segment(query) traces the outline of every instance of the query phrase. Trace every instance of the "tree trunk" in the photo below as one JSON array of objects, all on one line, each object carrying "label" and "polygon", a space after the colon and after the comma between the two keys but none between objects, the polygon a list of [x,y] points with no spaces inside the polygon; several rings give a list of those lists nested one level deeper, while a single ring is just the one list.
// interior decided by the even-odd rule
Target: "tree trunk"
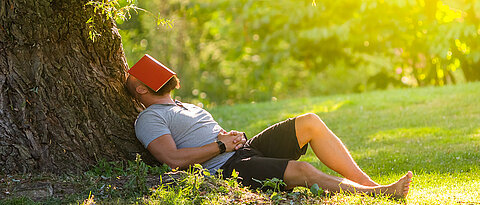
[{"label": "tree trunk", "polygon": [[121,43],[121,39],[112,20],[97,24],[97,29],[101,35],[95,43],[88,39],[87,27],[85,23],[89,17],[94,15],[92,8],[85,7],[86,0],[1,0],[0,6],[0,173],[20,173],[42,171],[59,173],[64,172],[81,171],[93,164],[99,159],[116,160],[134,159],[135,153],[139,152],[151,162],[151,156],[147,155],[144,148],[135,138],[133,125],[137,112],[138,105],[130,98],[124,88],[125,74],[127,66]]}]

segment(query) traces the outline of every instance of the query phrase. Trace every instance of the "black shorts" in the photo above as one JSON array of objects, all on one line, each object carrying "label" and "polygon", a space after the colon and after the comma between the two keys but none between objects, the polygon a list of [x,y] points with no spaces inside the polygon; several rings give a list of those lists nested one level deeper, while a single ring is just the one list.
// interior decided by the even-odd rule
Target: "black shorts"
[{"label": "black shorts", "polygon": [[278,178],[283,180],[285,170],[289,161],[299,159],[301,155],[305,155],[308,145],[301,148],[299,146],[295,130],[295,118],[291,118],[269,127],[249,140],[244,147],[236,151],[236,152],[221,168],[223,171],[222,175],[226,178],[229,178],[234,170],[239,173],[239,181],[245,186],[249,186],[253,189],[261,188],[262,185],[255,180],[259,180],[262,181],[266,179]]}]

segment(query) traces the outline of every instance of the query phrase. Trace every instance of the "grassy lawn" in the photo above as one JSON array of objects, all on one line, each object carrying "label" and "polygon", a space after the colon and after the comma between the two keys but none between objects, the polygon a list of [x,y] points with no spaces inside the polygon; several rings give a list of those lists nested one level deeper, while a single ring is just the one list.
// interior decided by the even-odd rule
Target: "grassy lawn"
[{"label": "grassy lawn", "polygon": [[[58,181],[57,186],[77,186],[82,188],[74,189],[73,194],[58,198],[49,199],[42,203],[67,204],[82,204],[90,193],[96,197],[90,199],[100,204],[135,203],[159,204],[212,203],[288,203],[365,204],[396,204],[400,203],[415,204],[480,204],[480,83],[452,86],[381,91],[360,94],[340,95],[250,104],[241,104],[233,106],[221,106],[210,109],[213,116],[226,130],[233,129],[243,131],[250,137],[276,122],[308,112],[317,113],[330,128],[346,145],[361,168],[379,183],[386,184],[392,183],[409,170],[414,171],[414,177],[409,195],[405,201],[394,201],[389,199],[347,194],[328,195],[321,197],[315,197],[306,189],[298,189],[290,194],[284,193],[275,199],[271,193],[253,193],[239,187],[235,180],[215,180],[209,184],[202,182],[211,180],[199,175],[191,175],[182,181],[182,185],[172,190],[157,187],[155,191],[137,193],[138,187],[147,188],[149,186],[139,186],[138,181],[147,184],[158,179],[159,167],[149,168],[148,175],[146,165],[130,162],[128,166],[118,162],[102,162],[94,168],[82,175],[74,176],[46,177]],[[326,173],[336,174],[323,165],[310,150],[300,160],[309,162]],[[0,204],[37,204],[29,199],[18,198],[16,199],[0,200]],[[2,179],[2,183],[9,184],[32,179],[19,176],[9,176]],[[296,198],[290,202],[283,199]],[[42,178],[40,175],[32,178]]]},{"label": "grassy lawn", "polygon": [[[226,129],[245,131],[250,138],[268,126],[284,119],[308,112],[316,113],[345,144],[360,167],[376,181],[384,184],[391,183],[409,170],[415,172],[410,193],[407,199],[408,204],[459,204],[480,203],[480,83],[470,84],[432,88],[405,89],[373,92],[361,94],[341,95],[300,99],[293,99],[284,101],[217,107],[210,110],[219,123]],[[332,198],[333,202],[360,201],[371,203],[398,203],[383,199],[360,198],[356,196],[338,195]],[[311,163],[323,171],[331,174],[335,174],[321,163],[310,149],[305,156],[300,159]]]}]

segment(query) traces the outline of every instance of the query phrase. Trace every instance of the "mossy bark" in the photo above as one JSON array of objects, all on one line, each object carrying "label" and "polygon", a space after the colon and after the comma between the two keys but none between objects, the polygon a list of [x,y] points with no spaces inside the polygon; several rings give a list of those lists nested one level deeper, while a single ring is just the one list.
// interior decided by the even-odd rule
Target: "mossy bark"
[{"label": "mossy bark", "polygon": [[118,160],[135,159],[135,153],[141,153],[147,161],[153,161],[135,137],[133,126],[138,106],[128,95],[124,87],[127,65],[121,43],[121,38],[112,19],[97,23],[97,30],[101,35],[94,43],[88,38],[87,19],[94,15],[93,9],[83,6],[87,1],[71,0],[1,0],[0,5],[0,173],[28,173],[40,171],[51,172],[71,172],[84,170],[99,159]]}]

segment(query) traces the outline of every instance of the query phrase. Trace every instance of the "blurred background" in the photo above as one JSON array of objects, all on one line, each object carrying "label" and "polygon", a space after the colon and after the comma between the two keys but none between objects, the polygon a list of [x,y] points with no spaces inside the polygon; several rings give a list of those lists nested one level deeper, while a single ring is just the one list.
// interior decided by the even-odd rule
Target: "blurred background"
[{"label": "blurred background", "polygon": [[[279,100],[288,98],[362,92],[403,87],[440,86],[480,80],[480,0],[452,0],[448,1],[434,0],[339,0],[335,1],[253,0],[137,0],[136,5],[150,12],[140,12],[125,22],[117,21],[125,51],[130,67],[146,53],[151,55],[178,73],[183,87],[174,94],[181,100],[209,107],[216,105]],[[154,19],[158,15],[174,22],[172,27],[158,25]]]}]

